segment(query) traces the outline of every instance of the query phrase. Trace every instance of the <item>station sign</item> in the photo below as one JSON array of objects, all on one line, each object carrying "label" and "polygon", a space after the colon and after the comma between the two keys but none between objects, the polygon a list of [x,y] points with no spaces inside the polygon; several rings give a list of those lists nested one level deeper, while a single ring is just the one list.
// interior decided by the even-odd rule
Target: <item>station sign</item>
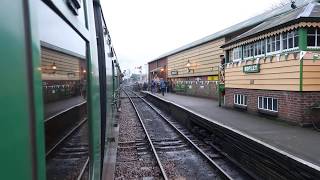
[{"label": "station sign", "polygon": [[178,71],[171,71],[171,75],[178,75]]},{"label": "station sign", "polygon": [[220,78],[216,75],[214,76],[208,76],[207,80],[210,81],[218,81],[219,79]]},{"label": "station sign", "polygon": [[255,64],[251,65],[247,65],[243,66],[243,72],[246,73],[259,73],[260,71],[260,64]]}]

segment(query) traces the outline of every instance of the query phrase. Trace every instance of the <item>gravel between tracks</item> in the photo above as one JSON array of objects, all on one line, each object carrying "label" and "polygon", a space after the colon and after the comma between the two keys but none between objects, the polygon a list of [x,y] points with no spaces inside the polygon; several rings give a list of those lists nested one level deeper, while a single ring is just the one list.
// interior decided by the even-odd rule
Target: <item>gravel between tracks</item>
[{"label": "gravel between tracks", "polygon": [[[120,128],[119,133],[119,142],[118,146],[116,166],[115,179],[119,180],[122,179],[160,179],[160,170],[157,164],[150,148],[142,127],[136,114],[128,98],[124,98],[122,101],[122,111],[119,118],[118,123]],[[125,94],[121,95],[125,97]]]},{"label": "gravel between tracks", "polygon": [[163,164],[169,179],[221,179],[217,174],[216,170],[211,167],[207,161],[202,158],[186,141],[167,124],[162,120],[156,112],[155,112],[140,99],[133,99],[142,117],[146,127],[150,135],[153,140],[159,142],[156,148],[162,163]]}]

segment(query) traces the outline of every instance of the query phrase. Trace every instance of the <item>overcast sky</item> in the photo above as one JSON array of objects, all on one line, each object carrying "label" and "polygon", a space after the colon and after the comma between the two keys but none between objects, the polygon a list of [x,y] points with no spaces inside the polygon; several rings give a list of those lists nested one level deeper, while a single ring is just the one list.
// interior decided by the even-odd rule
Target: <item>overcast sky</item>
[{"label": "overcast sky", "polygon": [[167,52],[211,34],[259,14],[270,9],[282,0],[103,0],[101,1],[108,28],[111,34],[112,41],[122,70],[129,69],[133,72],[135,66],[144,66],[148,62]]}]

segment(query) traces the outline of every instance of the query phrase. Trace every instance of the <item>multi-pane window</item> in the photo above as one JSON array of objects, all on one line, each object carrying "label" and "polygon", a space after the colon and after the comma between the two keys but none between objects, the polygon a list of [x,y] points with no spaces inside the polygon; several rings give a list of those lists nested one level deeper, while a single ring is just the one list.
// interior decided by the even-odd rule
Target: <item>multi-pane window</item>
[{"label": "multi-pane window", "polygon": [[243,52],[244,58],[253,57],[254,55],[254,44],[252,43],[250,44],[248,44],[244,46],[244,51]]},{"label": "multi-pane window", "polygon": [[265,40],[261,40],[254,43],[254,56],[264,55],[265,53]]},{"label": "multi-pane window", "polygon": [[233,61],[241,60],[242,56],[242,48],[240,47],[236,47],[238,48],[234,48],[232,52],[233,54]]},{"label": "multi-pane window", "polygon": [[267,39],[267,44],[266,42],[267,50],[266,52],[269,53],[280,51],[281,47],[281,40],[280,35],[274,35],[276,36],[272,36],[268,38]]},{"label": "multi-pane window", "polygon": [[243,106],[247,106],[247,96],[246,95],[238,94],[234,94],[234,104]]},{"label": "multi-pane window", "polygon": [[310,47],[320,47],[320,29],[318,28],[309,28],[307,31],[307,46]]},{"label": "multi-pane window", "polygon": [[233,61],[234,60],[233,57],[233,49],[230,49],[228,52],[228,58],[229,62]]},{"label": "multi-pane window", "polygon": [[278,99],[270,97],[265,97],[259,96],[258,99],[258,109],[268,110],[269,111],[278,112]]},{"label": "multi-pane window", "polygon": [[282,38],[283,50],[290,49],[298,47],[298,43],[299,39],[298,31],[296,30],[292,31],[286,32],[282,34]]},{"label": "multi-pane window", "polygon": [[280,51],[281,46],[280,48],[281,40],[280,35],[281,34],[275,36],[275,51]]}]

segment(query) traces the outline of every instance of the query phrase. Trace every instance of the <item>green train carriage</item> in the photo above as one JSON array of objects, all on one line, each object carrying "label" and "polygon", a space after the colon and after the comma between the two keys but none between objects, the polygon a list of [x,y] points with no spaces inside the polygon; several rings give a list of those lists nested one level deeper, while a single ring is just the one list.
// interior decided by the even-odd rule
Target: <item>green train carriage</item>
[{"label": "green train carriage", "polygon": [[48,139],[48,125],[55,118],[59,119],[60,127],[70,120],[70,116],[62,118],[65,114],[71,114],[72,119],[76,122],[83,118],[87,119],[88,129],[88,157],[87,176],[83,179],[101,179],[104,155],[107,148],[105,141],[111,134],[111,126],[114,122],[114,115],[119,103],[116,89],[120,80],[114,81],[115,77],[113,69],[117,69],[117,74],[121,74],[119,66],[115,54],[103,15],[99,0],[14,0],[4,0],[0,2],[1,23],[0,30],[1,74],[2,89],[0,88],[1,125],[0,132],[2,142],[0,146],[1,160],[0,174],[1,179],[52,179],[48,173],[48,164],[47,153]]}]

